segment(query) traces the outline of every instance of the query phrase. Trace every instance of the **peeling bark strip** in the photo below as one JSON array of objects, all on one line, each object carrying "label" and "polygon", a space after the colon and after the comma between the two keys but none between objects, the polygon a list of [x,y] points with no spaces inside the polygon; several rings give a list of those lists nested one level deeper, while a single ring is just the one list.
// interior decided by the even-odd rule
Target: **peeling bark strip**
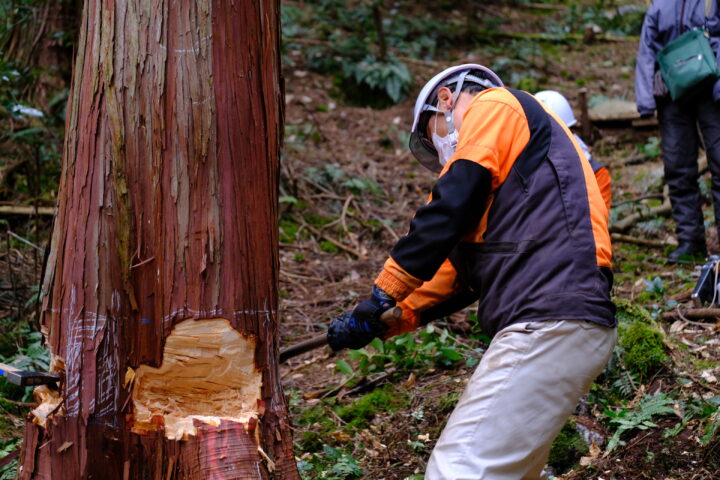
[{"label": "peeling bark strip", "polygon": [[53,356],[52,369],[65,376],[58,394],[38,390],[40,405],[27,425],[21,461],[21,478],[64,479],[89,478],[118,479],[297,479],[289,422],[277,370],[277,181],[282,122],[279,50],[279,5],[277,0],[249,1],[87,0],[85,7],[68,113],[58,212],[45,276],[42,323]]}]

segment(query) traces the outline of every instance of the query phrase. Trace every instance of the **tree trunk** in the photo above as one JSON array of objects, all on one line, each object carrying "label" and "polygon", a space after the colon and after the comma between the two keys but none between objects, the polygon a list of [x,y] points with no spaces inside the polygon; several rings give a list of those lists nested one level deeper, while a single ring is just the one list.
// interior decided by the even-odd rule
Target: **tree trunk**
[{"label": "tree trunk", "polygon": [[277,0],[115,1],[87,0],[84,10],[68,115],[59,204],[43,288],[42,326],[52,354],[52,369],[64,377],[58,393],[41,387],[35,392],[42,404],[31,413],[24,440],[19,477],[50,479],[217,479],[298,478],[285,402],[278,375],[277,288],[277,196],[279,149],[282,132],[282,97],[279,54],[279,5]]}]

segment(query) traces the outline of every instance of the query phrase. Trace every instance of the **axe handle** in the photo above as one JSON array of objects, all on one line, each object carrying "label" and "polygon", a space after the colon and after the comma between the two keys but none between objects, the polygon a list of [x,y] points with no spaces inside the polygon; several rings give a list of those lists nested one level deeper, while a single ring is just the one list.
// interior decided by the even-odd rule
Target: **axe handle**
[{"label": "axe handle", "polygon": [[[279,356],[280,363],[284,363],[288,359],[309,351],[323,346],[327,344],[327,333],[322,333],[322,334],[282,349]],[[402,310],[398,307],[394,307],[382,313],[380,319],[385,323],[390,324],[398,320],[402,315]]]}]

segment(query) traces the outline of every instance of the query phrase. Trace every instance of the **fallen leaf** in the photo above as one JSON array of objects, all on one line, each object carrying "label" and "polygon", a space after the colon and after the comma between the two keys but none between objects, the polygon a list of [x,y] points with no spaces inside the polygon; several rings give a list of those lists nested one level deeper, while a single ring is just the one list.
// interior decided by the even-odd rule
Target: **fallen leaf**
[{"label": "fallen leaf", "polygon": [[336,431],[331,434],[332,438],[339,442],[345,442],[349,441],[351,437],[346,433],[342,431]]},{"label": "fallen leaf", "polygon": [[717,380],[716,376],[712,374],[710,370],[706,370],[701,373],[701,377],[709,383],[715,383],[718,381]]}]

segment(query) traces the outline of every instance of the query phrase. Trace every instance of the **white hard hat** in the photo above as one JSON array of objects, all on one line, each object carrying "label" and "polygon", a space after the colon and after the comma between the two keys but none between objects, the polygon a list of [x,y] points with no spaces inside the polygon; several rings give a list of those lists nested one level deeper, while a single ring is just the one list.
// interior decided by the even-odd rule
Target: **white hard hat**
[{"label": "white hard hat", "polygon": [[569,128],[578,122],[569,103],[565,97],[557,91],[549,90],[545,90],[536,93],[535,97],[556,114]]},{"label": "white hard hat", "polygon": [[411,132],[409,146],[411,151],[421,164],[432,171],[440,172],[442,168],[439,162],[437,152],[431,141],[426,136],[425,125],[421,125],[423,113],[440,111],[436,108],[437,98],[437,91],[441,87],[459,84],[454,91],[455,102],[462,88],[463,82],[480,85],[486,88],[500,87],[504,85],[501,80],[492,70],[478,64],[464,64],[448,68],[433,77],[423,88],[417,98],[414,109],[414,117]]}]

